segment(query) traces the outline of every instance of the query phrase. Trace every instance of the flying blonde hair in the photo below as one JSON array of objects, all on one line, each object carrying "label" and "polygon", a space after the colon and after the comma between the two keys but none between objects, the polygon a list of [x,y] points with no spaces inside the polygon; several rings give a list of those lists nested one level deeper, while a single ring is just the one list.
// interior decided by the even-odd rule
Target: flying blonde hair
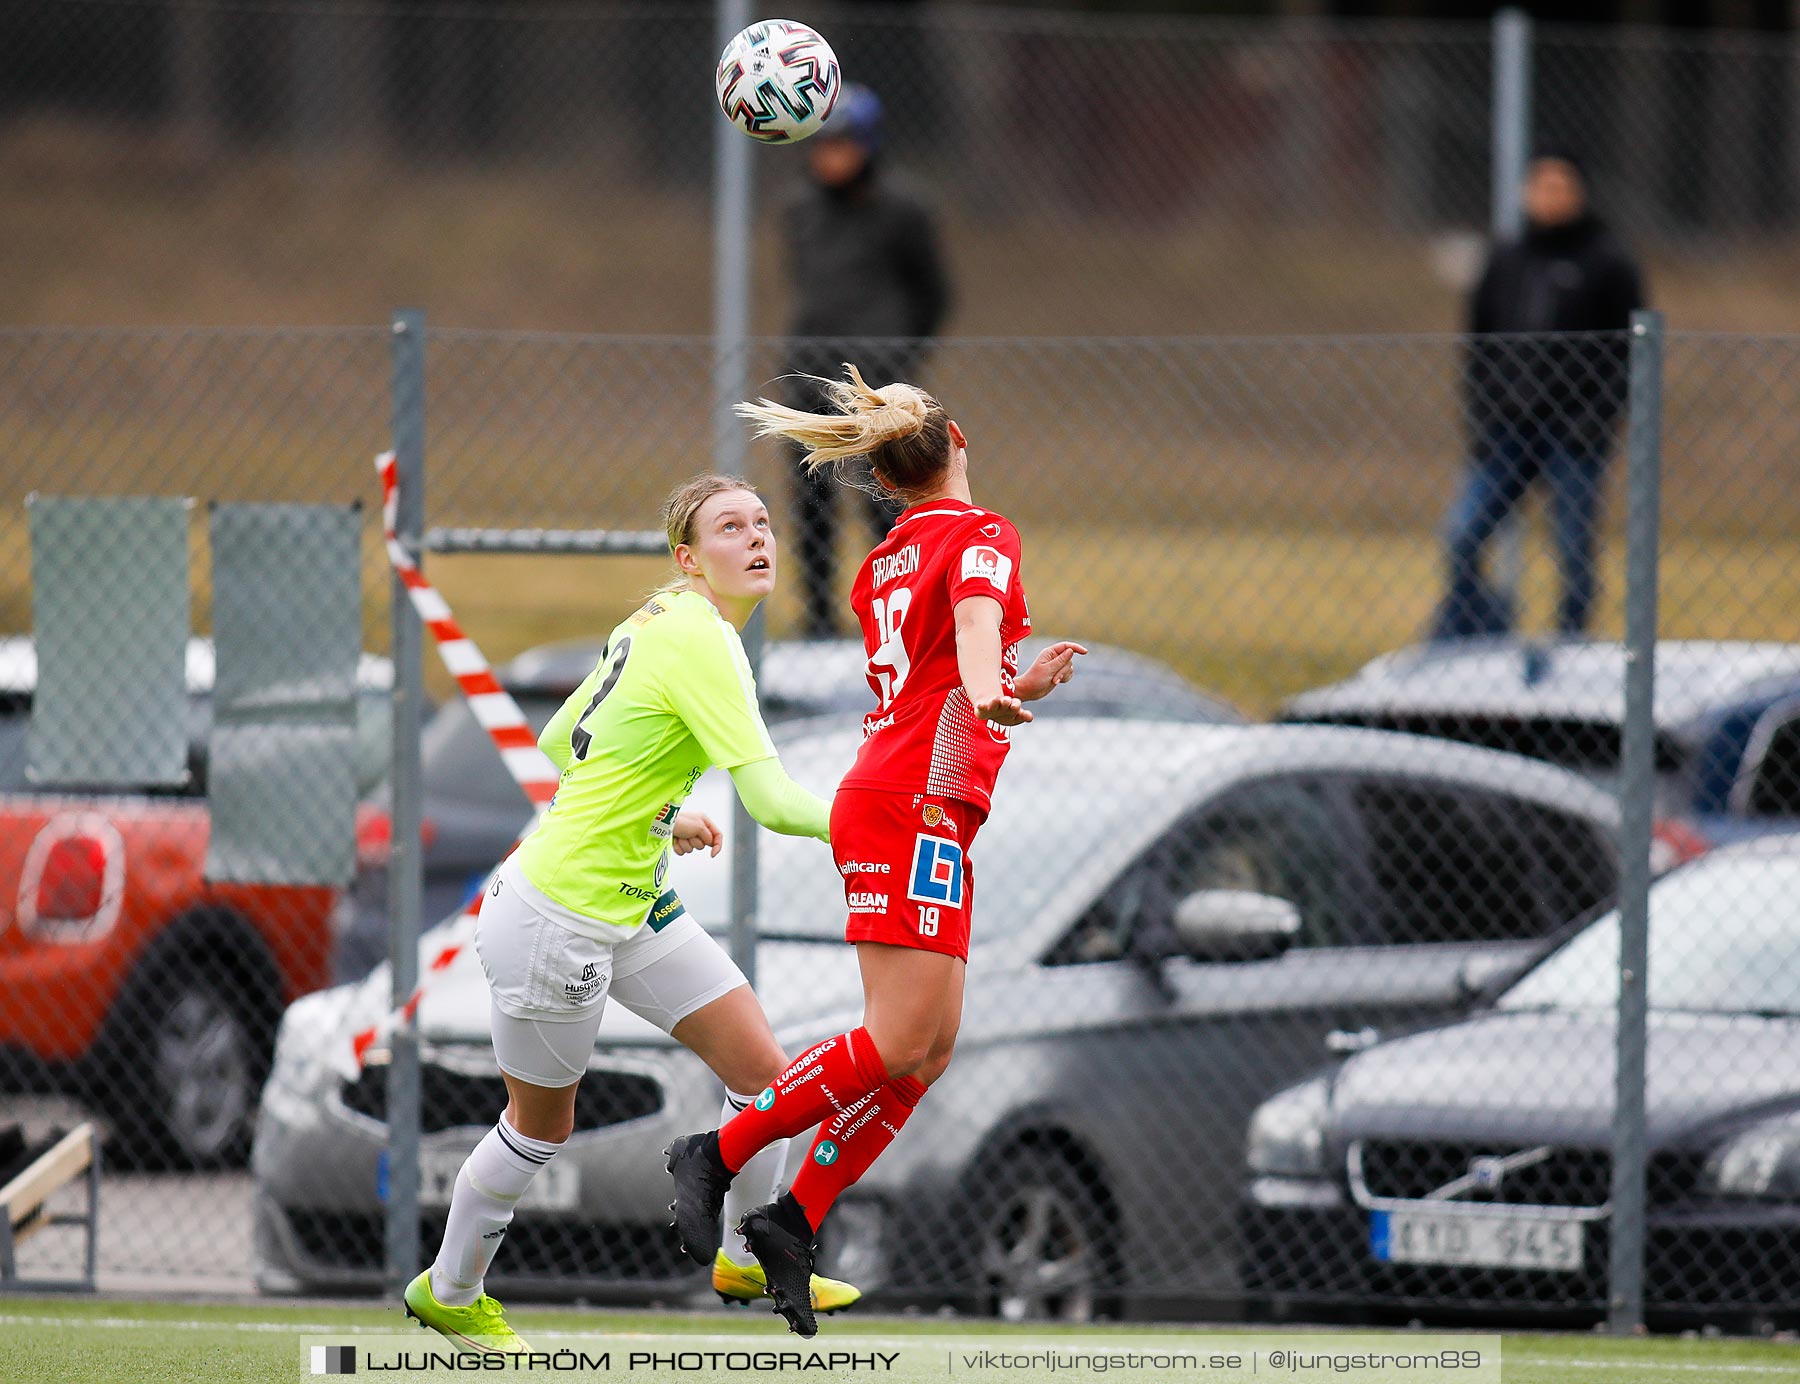
[{"label": "flying blonde hair", "polygon": [[877,390],[868,386],[855,365],[846,363],[847,379],[839,381],[808,375],[799,377],[815,382],[838,411],[833,413],[809,413],[765,398],[737,404],[734,411],[750,422],[757,437],[784,436],[807,450],[802,464],[810,470],[832,467],[844,478],[840,463],[866,457],[876,475],[904,497],[931,490],[941,481],[950,460],[949,418],[940,403],[926,391],[907,383],[891,383]]}]

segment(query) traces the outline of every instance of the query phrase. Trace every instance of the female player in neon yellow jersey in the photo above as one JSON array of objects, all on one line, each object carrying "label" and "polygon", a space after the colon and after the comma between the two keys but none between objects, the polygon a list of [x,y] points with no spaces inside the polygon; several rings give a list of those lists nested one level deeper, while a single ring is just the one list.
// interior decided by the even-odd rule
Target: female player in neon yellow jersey
[{"label": "female player in neon yellow jersey", "polygon": [[[490,984],[494,1049],[510,1095],[506,1111],[459,1171],[438,1258],[405,1289],[407,1313],[454,1341],[485,1351],[515,1353],[526,1348],[481,1284],[519,1200],[572,1133],[576,1090],[596,1038],[608,993],[695,1051],[726,1084],[726,1120],[782,1071],[787,1060],[742,972],[664,884],[669,854],[722,847],[718,826],[681,806],[708,766],[725,767],[751,816],[770,830],[829,841],[829,804],[793,783],[781,766],[760,715],[739,632],[776,582],[776,542],[760,497],[739,478],[709,475],[680,486],[663,508],[670,546],[681,576],[614,629],[595,669],[546,726],[538,744],[561,770],[560,786],[542,821],[498,871],[479,915],[476,946]],[[762,1296],[765,1280],[746,1247],[728,1243],[714,1259],[714,1287],[729,1297]],[[773,1190],[786,1152],[776,1148],[758,1169],[742,1211]],[[824,1312],[850,1305],[860,1294],[850,1285],[814,1279],[815,1306]]]}]

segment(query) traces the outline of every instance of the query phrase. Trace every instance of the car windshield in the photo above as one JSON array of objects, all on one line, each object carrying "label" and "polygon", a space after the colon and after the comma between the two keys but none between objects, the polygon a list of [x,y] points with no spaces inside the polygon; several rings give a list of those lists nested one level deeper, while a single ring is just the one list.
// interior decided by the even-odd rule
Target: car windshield
[{"label": "car windshield", "polygon": [[[1723,1013],[1800,1013],[1800,854],[1719,856],[1703,860],[1658,882],[1650,893],[1649,1002],[1652,1009]],[[1606,1009],[1618,1004],[1619,917],[1615,910],[1598,919],[1538,965],[1498,1000],[1501,1009]]]}]

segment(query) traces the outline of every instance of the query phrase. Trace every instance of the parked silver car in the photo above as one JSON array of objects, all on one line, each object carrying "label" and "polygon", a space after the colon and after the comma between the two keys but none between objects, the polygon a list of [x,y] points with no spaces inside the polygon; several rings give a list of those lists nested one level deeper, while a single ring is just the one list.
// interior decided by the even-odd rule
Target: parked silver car
[{"label": "parked silver car", "polygon": [[[1272,1307],[1309,1314],[1348,1306],[1364,1312],[1604,1315],[1607,1308],[1619,942],[1618,911],[1600,914],[1470,1018],[1392,1039],[1268,1099],[1250,1122],[1240,1227],[1246,1287]],[[1800,836],[1765,838],[1715,852],[1659,880],[1650,893],[1645,1107],[1647,1155],[1644,1291],[1647,1309],[1663,1322],[1699,1315],[1793,1321],[1800,1282]]]},{"label": "parked silver car", "polygon": [[[894,1147],[833,1213],[820,1270],[893,1294],[964,1301],[1011,1317],[1088,1315],[1114,1296],[1215,1299],[1235,1289],[1231,1234],[1245,1119],[1263,1097],[1316,1067],[1326,1047],[1373,1043],[1379,1029],[1451,1014],[1492,971],[1525,965],[1555,928],[1614,890],[1616,810],[1609,796],[1555,766],[1449,742],[1347,728],[1225,726],[1064,719],[1022,729],[972,858],[979,908],[958,1057]],[[494,1280],[512,1291],[664,1295],[699,1286],[667,1226],[668,1183],[659,1152],[671,1136],[716,1123],[719,1086],[697,1060],[619,1006],[610,1007],[578,1101],[576,1135],[510,1231]],[[384,972],[297,1003],[284,1019],[255,1148],[257,1276],[267,1291],[374,1286],[381,1261],[385,1067],[349,1062],[349,1036],[385,1006]],[[860,1022],[860,990],[836,873],[819,842],[763,836],[757,990],[789,1051]],[[488,1000],[479,966],[465,949],[423,1002],[425,1239],[436,1236],[453,1172],[505,1102],[487,1036]],[[779,731],[784,760],[800,781],[828,792],[855,753],[858,729]],[[725,917],[726,861],[686,857],[673,875],[692,912],[710,924]],[[720,816],[729,788],[710,775],[694,801]]]}]

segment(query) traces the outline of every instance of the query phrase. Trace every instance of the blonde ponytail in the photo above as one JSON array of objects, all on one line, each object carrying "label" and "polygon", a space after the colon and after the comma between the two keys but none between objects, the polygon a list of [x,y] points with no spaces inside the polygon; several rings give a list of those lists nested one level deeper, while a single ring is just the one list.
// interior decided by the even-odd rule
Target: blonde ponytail
[{"label": "blonde ponytail", "polygon": [[877,474],[902,494],[932,487],[942,478],[949,461],[948,418],[941,405],[926,391],[906,383],[891,383],[877,390],[867,384],[854,364],[846,364],[847,379],[840,381],[802,375],[816,384],[839,412],[814,414],[764,398],[735,405],[735,412],[750,422],[757,437],[784,436],[807,450],[801,464],[814,471],[866,456]]}]

